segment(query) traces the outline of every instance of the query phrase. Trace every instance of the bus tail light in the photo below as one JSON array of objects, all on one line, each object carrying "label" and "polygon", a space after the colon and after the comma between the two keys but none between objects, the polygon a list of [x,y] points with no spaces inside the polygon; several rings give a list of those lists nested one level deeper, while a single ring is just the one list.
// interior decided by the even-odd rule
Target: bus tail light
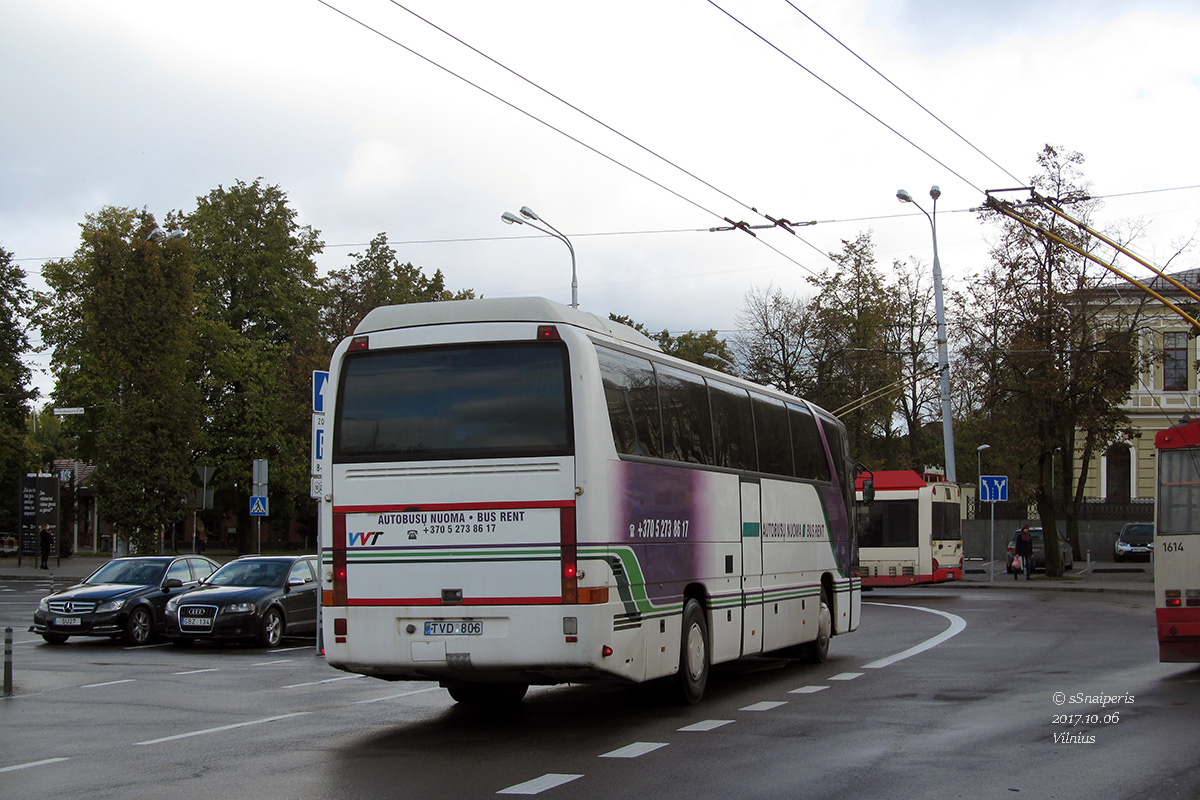
[{"label": "bus tail light", "polygon": [[932,568],[935,575],[939,571],[940,565],[937,559],[933,557],[932,562]]},{"label": "bus tail light", "polygon": [[578,602],[578,578],[575,507],[563,507],[560,512],[561,573],[562,599],[562,604],[574,604]]},{"label": "bus tail light", "polygon": [[352,338],[348,349],[353,352],[356,351],[364,351],[369,350],[369,337],[364,335],[362,336],[356,336]]},{"label": "bus tail light", "polygon": [[559,332],[556,326],[550,325],[539,325],[537,331],[537,340],[557,341],[561,339]]},{"label": "bus tail light", "polygon": [[1169,608],[1181,607],[1181,590],[1165,590],[1165,605]]},{"label": "bus tail light", "polygon": [[334,519],[332,540],[333,572],[331,605],[338,606],[346,606],[348,602],[347,574],[346,531],[346,516],[342,514],[335,514]]}]

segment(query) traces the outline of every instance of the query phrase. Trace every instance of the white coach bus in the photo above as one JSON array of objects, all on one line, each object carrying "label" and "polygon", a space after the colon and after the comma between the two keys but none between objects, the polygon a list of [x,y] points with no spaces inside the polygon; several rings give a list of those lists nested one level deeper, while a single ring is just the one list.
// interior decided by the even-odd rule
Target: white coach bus
[{"label": "white coach bus", "polygon": [[774,651],[825,659],[831,637],[857,628],[861,606],[860,583],[852,577],[854,477],[844,427],[830,414],[800,399],[665,355],[653,341],[628,327],[538,297],[440,302],[375,308],[336,349],[330,365],[331,439],[322,464],[323,640],[328,663],[342,670],[389,680],[437,680],[460,702],[518,701],[532,684],[604,680],[634,683],[668,678],[685,702],[699,702],[712,664]]}]

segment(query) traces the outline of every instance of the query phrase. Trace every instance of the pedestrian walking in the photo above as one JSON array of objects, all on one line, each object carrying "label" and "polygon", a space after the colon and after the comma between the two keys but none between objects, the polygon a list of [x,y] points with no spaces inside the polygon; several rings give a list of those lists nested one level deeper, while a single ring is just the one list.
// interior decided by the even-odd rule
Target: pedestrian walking
[{"label": "pedestrian walking", "polygon": [[40,552],[41,558],[40,569],[49,569],[48,562],[50,556],[53,543],[53,536],[49,531],[47,526],[44,525],[39,532]]},{"label": "pedestrian walking", "polygon": [[[1031,578],[1033,567],[1033,542],[1029,524],[1024,524],[1015,540],[1015,554],[1021,558],[1021,565],[1027,580]],[[1014,580],[1018,579],[1018,572],[1014,569]]]}]

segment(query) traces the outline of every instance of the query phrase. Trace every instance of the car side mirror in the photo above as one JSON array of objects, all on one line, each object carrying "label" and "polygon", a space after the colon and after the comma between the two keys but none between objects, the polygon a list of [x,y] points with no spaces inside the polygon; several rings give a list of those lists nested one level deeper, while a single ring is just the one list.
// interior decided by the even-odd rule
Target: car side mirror
[{"label": "car side mirror", "polygon": [[162,589],[163,593],[166,594],[172,589],[182,588],[183,584],[182,580],[175,578],[168,578],[164,583]]},{"label": "car side mirror", "polygon": [[303,586],[306,582],[302,577],[294,576],[288,579],[288,587]]},{"label": "car side mirror", "polygon": [[862,486],[863,502],[866,505],[870,505],[874,503],[875,499],[875,490],[873,482],[873,479],[864,479]]}]

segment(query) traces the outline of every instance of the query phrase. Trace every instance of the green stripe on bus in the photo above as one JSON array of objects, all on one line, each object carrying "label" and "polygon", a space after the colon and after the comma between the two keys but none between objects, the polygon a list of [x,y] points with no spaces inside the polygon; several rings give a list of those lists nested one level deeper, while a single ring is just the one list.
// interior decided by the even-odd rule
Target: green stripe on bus
[{"label": "green stripe on bus", "polygon": [[742,527],[742,534],[743,538],[748,538],[759,537],[761,528],[760,523],[754,522],[743,522]]}]

